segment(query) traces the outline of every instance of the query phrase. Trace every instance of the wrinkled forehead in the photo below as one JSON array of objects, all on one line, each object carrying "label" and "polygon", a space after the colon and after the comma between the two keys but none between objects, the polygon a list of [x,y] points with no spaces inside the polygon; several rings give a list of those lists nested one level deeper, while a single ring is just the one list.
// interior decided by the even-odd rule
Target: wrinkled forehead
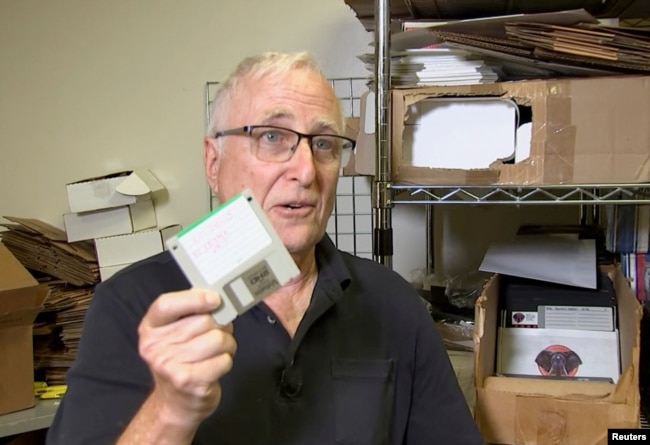
[{"label": "wrinkled forehead", "polygon": [[248,75],[239,82],[233,98],[233,107],[242,125],[281,122],[290,122],[296,120],[300,120],[310,126],[324,130],[342,131],[342,122],[341,105],[329,82],[317,73],[306,69],[302,69],[281,73],[276,73],[261,75]]}]

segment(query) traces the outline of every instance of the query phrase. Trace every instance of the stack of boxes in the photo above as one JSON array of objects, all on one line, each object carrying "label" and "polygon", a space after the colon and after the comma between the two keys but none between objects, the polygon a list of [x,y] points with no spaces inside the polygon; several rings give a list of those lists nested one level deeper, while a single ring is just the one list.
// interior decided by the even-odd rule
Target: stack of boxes
[{"label": "stack of boxes", "polygon": [[120,171],[109,175],[86,179],[67,184],[67,190],[70,212],[63,215],[68,242],[87,240],[94,240],[96,248],[101,280],[106,280],[115,273],[132,263],[163,251],[165,247],[164,240],[180,230],[181,226],[177,224],[158,228],[153,195],[161,191],[165,188],[149,170]]}]

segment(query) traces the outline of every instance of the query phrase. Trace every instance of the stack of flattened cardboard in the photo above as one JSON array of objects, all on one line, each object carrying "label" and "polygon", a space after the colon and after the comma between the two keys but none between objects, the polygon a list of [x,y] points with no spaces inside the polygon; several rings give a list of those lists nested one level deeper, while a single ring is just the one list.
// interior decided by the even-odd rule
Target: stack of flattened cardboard
[{"label": "stack of flattened cardboard", "polygon": [[76,286],[86,286],[96,284],[99,280],[99,270],[96,257],[92,243],[67,243],[65,231],[39,220],[7,216],[3,217],[14,224],[1,224],[9,230],[0,234],[2,241],[27,269],[34,270],[65,281]]},{"label": "stack of flattened cardboard", "polygon": [[599,23],[597,19],[583,10],[570,10],[552,13],[524,14],[443,22],[430,27],[396,34],[393,39],[393,50],[436,44],[464,50],[479,55],[492,66],[501,66],[500,80],[517,80],[525,78],[546,78],[562,76],[597,76],[621,74],[640,74],[650,72],[649,54],[650,35],[648,31],[633,28],[606,26]]},{"label": "stack of flattened cardboard", "polygon": [[36,318],[34,328],[34,366],[36,374],[50,385],[65,384],[65,376],[76,356],[81,335],[83,320],[93,295],[92,287],[74,287],[60,280],[50,280],[45,282],[50,290],[50,295],[41,312]]},{"label": "stack of flattened cardboard", "polygon": [[596,65],[626,68],[641,71],[650,71],[650,32],[588,23],[581,23],[571,26],[565,26],[543,23],[506,23],[505,27],[507,35],[511,39],[533,48],[536,53],[550,58],[563,56],[567,61],[575,56],[577,62],[585,63],[590,62]]},{"label": "stack of flattened cardboard", "polygon": [[49,288],[50,292],[42,310],[36,318],[34,330],[34,371],[50,384],[64,384],[66,372],[74,360],[81,332],[82,323],[92,295],[92,288],[99,280],[99,268],[92,241],[70,243],[66,241],[66,235],[64,231],[40,220],[5,216],[12,223],[2,224],[7,230],[1,233],[2,244],[12,253],[25,268],[33,272],[41,283]]}]

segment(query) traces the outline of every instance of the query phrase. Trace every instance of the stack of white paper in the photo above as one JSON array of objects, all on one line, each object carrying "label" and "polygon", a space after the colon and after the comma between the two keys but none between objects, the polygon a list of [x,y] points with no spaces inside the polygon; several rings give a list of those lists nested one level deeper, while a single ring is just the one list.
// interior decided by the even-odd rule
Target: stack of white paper
[{"label": "stack of white paper", "polygon": [[[497,71],[484,60],[465,50],[442,47],[436,48],[410,49],[392,53],[391,58],[391,83],[396,86],[405,85],[423,86],[430,85],[453,85],[493,83],[498,80]],[[365,63],[368,70],[374,73],[374,57],[370,55],[364,55],[359,58]]]}]

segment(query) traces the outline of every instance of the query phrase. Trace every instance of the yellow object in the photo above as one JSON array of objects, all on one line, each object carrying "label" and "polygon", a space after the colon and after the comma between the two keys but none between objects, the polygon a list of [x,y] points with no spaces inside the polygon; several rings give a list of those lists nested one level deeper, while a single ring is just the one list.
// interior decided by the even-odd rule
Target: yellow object
[{"label": "yellow object", "polygon": [[61,398],[65,393],[67,389],[67,385],[55,385],[51,386],[48,386],[45,391],[38,396],[42,399],[54,399]]},{"label": "yellow object", "polygon": [[67,389],[67,385],[56,385],[48,386],[46,382],[34,382],[34,395],[42,399],[50,399],[61,398],[65,393]]},{"label": "yellow object", "polygon": [[45,391],[46,391],[48,386],[46,382],[42,381],[35,381],[34,384],[34,396],[38,396]]}]

